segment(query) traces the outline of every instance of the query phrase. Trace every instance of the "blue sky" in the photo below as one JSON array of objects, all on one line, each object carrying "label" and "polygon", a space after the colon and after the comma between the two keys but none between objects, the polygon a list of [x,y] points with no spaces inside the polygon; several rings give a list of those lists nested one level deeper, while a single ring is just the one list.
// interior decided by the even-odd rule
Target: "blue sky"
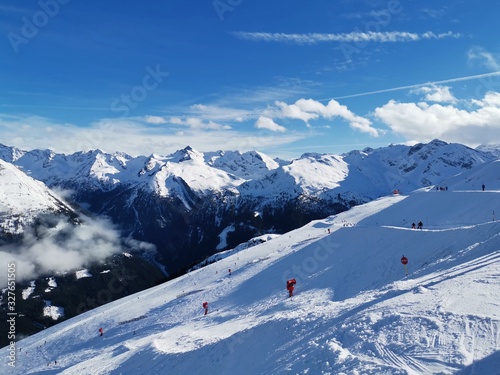
[{"label": "blue sky", "polygon": [[132,154],[167,154],[188,145],[200,151],[231,150],[258,150],[273,156],[292,158],[306,152],[341,153],[366,147],[379,147],[394,143],[428,142],[434,138],[471,145],[500,143],[500,31],[497,1],[378,0],[300,1],[222,0],[121,2],[63,0],[11,1],[0,4],[0,143],[26,149],[47,148],[64,153],[99,148],[109,152],[122,151]]}]

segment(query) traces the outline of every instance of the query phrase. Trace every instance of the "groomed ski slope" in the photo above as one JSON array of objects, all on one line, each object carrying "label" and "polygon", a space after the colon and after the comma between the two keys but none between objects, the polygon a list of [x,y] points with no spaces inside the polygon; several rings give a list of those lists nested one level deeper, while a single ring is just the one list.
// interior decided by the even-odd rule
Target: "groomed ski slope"
[{"label": "groomed ski slope", "polygon": [[[18,342],[16,368],[7,367],[7,347],[0,351],[2,374],[219,374],[500,374],[500,222],[493,220],[493,210],[500,216],[500,189],[494,191],[451,191],[421,190],[406,196],[385,197],[335,216],[313,222],[301,228],[239,253],[167,283],[98,308]],[[291,277],[297,278],[296,293],[292,299],[287,298],[284,281]],[[403,254],[409,259],[407,278],[400,260]],[[424,223],[424,230],[412,230],[409,225],[420,220]],[[209,301],[210,314],[203,316],[203,301]],[[98,337],[98,327],[104,327],[104,337]]]}]

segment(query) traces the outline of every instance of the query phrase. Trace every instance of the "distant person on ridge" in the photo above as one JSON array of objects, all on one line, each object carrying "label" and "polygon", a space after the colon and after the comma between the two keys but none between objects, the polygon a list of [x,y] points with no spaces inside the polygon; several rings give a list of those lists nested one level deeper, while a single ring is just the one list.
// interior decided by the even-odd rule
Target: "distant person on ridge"
[{"label": "distant person on ridge", "polygon": [[295,279],[291,279],[287,281],[287,285],[286,287],[289,293],[289,298],[293,296],[294,286],[296,284],[296,280]]},{"label": "distant person on ridge", "polygon": [[482,185],[482,191],[486,190],[485,189],[485,185],[483,183]]},{"label": "distant person on ridge", "polygon": [[417,227],[418,229],[422,229],[423,225],[422,221],[419,221],[419,224],[418,222]]},{"label": "distant person on ridge", "polygon": [[414,222],[411,224],[411,228],[414,229],[416,228],[416,226]]}]

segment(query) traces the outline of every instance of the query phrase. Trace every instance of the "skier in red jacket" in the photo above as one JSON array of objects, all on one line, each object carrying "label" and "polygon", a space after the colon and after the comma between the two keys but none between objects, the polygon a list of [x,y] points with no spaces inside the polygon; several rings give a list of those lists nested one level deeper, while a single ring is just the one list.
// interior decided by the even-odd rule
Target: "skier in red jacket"
[{"label": "skier in red jacket", "polygon": [[205,315],[209,314],[208,313],[208,302],[204,302],[203,305],[202,305],[205,310],[204,316]]},{"label": "skier in red jacket", "polygon": [[294,286],[296,284],[296,280],[295,279],[291,279],[287,281],[287,285],[286,287],[289,293],[289,298],[293,296]]}]

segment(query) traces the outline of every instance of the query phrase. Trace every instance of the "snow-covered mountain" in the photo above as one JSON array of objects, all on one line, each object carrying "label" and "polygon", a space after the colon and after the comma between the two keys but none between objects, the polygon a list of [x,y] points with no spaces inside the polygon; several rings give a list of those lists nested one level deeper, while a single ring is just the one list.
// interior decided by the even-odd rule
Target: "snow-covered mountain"
[{"label": "snow-covered mountain", "polygon": [[481,145],[476,148],[478,150],[489,153],[494,155],[498,158],[500,158],[500,144],[496,144],[498,145]]},{"label": "snow-covered mountain", "polygon": [[497,157],[492,150],[484,151],[474,150],[462,145],[436,140],[428,144],[419,144],[412,147],[397,145],[376,149],[367,149],[342,155],[308,153],[292,161],[275,160],[257,151],[243,153],[235,151],[201,153],[189,147],[166,156],[154,155],[133,157],[123,153],[108,154],[99,150],[63,155],[47,150],[24,151],[12,147],[0,146],[0,158],[14,164],[50,187],[71,191],[73,200],[95,214],[109,216],[128,236],[156,244],[161,261],[171,274],[177,274],[221,249],[228,249],[253,237],[270,232],[282,233],[298,227],[312,220],[343,211],[355,205],[368,202],[396,189],[405,192],[443,182],[447,177],[458,174]]},{"label": "snow-covered mountain", "polygon": [[76,217],[77,215],[72,208],[52,191],[46,187],[43,183],[28,176],[15,166],[0,159],[0,237],[5,235],[14,236],[22,234],[26,228],[32,225],[39,216],[50,214],[61,214],[70,217]]},{"label": "snow-covered mountain", "polygon": [[[0,257],[6,264],[15,265],[15,280],[18,288],[30,282],[29,292],[15,293],[16,308],[21,318],[17,327],[19,335],[28,335],[55,324],[64,318],[74,316],[86,310],[152,286],[164,277],[159,268],[138,256],[130,260],[122,255],[122,251],[136,251],[137,254],[146,255],[154,249],[152,245],[121,238],[119,230],[107,221],[97,218],[86,217],[72,208],[57,194],[40,181],[34,179],[12,164],[0,160]],[[76,270],[80,270],[86,266],[98,274],[92,280],[79,281],[74,275]],[[8,283],[7,272],[0,274],[0,302],[8,299],[4,289]],[[5,304],[0,307],[0,332],[7,332]],[[106,290],[110,282],[114,284],[113,292],[96,298],[96,290]],[[134,284],[124,285],[120,279],[123,274],[134,275]],[[5,345],[7,337],[3,335],[0,339],[0,346]],[[109,274],[98,275],[102,270],[106,270]]]},{"label": "snow-covered mountain", "polygon": [[[499,374],[500,300],[500,224],[492,215],[500,209],[500,161],[489,161],[461,176],[442,178],[441,184],[449,189],[422,188],[408,194],[388,195],[338,214],[314,221],[289,233],[268,238],[254,246],[244,246],[216,262],[161,285],[100,307],[18,342],[15,347],[0,349],[0,373],[21,374],[181,374],[470,374]],[[288,299],[284,281],[291,278],[297,279],[294,298]],[[15,353],[15,367],[9,367],[9,349]],[[411,229],[411,223],[422,220],[422,230]],[[204,317],[202,304],[209,302],[209,314]],[[409,261],[405,269],[400,260],[404,255]],[[99,327],[105,334],[99,337]]]}]

